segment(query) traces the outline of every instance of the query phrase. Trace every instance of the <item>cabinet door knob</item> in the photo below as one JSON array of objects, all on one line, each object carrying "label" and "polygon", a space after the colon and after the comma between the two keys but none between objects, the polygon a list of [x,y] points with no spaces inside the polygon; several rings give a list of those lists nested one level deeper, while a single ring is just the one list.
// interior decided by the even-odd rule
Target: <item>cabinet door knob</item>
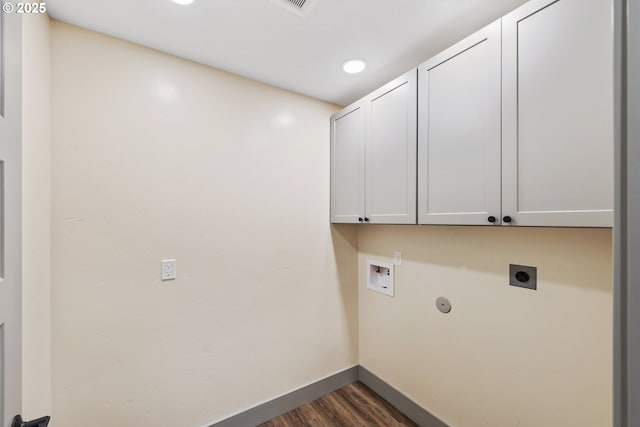
[{"label": "cabinet door knob", "polygon": [[369,218],[367,217],[365,217],[364,220],[365,222],[369,222]]},{"label": "cabinet door knob", "polygon": [[363,218],[361,217],[359,217],[358,220],[359,222],[363,222]]},{"label": "cabinet door knob", "polygon": [[489,216],[488,218],[488,222],[493,223],[496,221],[496,217],[494,216]]},{"label": "cabinet door knob", "polygon": [[503,220],[506,223],[510,223],[512,222],[512,218],[509,216],[505,216],[504,215]]}]

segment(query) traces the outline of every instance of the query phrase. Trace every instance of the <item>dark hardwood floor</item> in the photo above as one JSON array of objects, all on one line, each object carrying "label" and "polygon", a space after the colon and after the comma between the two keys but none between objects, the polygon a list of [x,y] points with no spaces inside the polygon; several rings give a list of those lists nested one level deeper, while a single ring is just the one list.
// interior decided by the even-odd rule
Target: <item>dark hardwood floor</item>
[{"label": "dark hardwood floor", "polygon": [[361,382],[356,382],[262,424],[258,427],[382,427],[418,426],[389,403]]}]

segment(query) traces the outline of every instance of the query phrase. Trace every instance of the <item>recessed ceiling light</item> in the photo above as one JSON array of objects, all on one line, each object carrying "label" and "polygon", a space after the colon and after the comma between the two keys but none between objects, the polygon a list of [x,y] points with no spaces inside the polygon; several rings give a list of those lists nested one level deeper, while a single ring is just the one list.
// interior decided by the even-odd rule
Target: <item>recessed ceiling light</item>
[{"label": "recessed ceiling light", "polygon": [[355,59],[357,60],[352,60],[348,61],[343,64],[343,70],[347,73],[352,74],[356,74],[361,72],[365,69],[366,65],[364,61]]},{"label": "recessed ceiling light", "polygon": [[171,0],[175,3],[181,5],[188,5],[193,3],[195,1],[193,0]]}]

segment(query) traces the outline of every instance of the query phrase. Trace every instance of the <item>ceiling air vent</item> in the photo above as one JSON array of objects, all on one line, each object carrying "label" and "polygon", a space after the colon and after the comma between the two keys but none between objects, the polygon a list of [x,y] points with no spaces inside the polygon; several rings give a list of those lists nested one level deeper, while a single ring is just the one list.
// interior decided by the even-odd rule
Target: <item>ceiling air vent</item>
[{"label": "ceiling air vent", "polygon": [[303,8],[307,0],[285,0],[299,8]]},{"label": "ceiling air vent", "polygon": [[306,16],[310,11],[317,1],[318,0],[272,0],[272,2],[283,7],[291,12],[295,13],[301,16]]}]

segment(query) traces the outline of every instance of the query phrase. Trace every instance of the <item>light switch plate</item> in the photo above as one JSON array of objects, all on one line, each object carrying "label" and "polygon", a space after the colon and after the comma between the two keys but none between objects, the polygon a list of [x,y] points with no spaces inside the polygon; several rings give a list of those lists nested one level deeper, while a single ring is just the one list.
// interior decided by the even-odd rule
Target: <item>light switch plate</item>
[{"label": "light switch plate", "polygon": [[402,252],[400,251],[395,251],[394,254],[394,265],[397,266],[402,266]]},{"label": "light switch plate", "polygon": [[170,259],[168,260],[162,260],[162,279],[163,281],[176,279],[177,275],[176,268],[176,259]]}]

